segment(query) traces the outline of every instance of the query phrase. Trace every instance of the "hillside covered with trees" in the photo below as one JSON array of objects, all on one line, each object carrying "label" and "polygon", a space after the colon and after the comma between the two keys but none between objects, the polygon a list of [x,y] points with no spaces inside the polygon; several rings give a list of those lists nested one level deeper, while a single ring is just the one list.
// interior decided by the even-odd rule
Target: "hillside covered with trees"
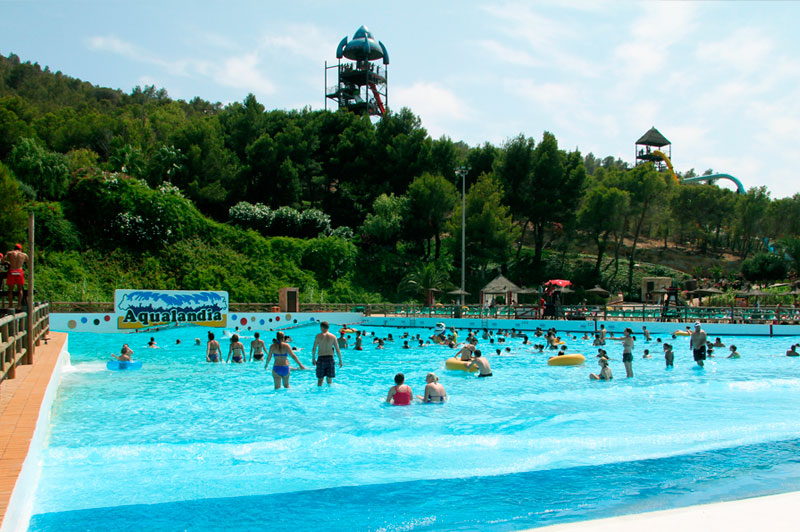
[{"label": "hillside covered with trees", "polygon": [[432,139],[411,110],[404,108],[375,122],[347,112],[266,109],[253,95],[227,106],[198,99],[173,101],[163,89],[137,87],[128,93],[96,86],[11,56],[0,58],[0,243],[5,249],[24,236],[26,212],[33,209],[37,218],[37,288],[42,298],[63,301],[111,301],[114,288],[217,289],[229,291],[233,301],[276,301],[279,286],[299,286],[303,301],[348,302],[403,301],[420,296],[426,287],[456,285],[460,276],[461,204],[459,168],[466,173],[467,290],[473,293],[500,271],[519,283],[532,287],[551,277],[566,277],[587,288],[597,283],[637,298],[636,269],[643,241],[667,250],[678,249],[699,257],[736,257],[725,266],[683,268],[690,274],[718,278],[743,274],[750,280],[782,279],[800,270],[800,195],[775,200],[763,186],[740,195],[715,186],[681,184],[648,164],[631,168],[623,161],[561,149],[554,135],[545,131],[540,139],[512,135],[503,145],[470,146],[447,138]]}]

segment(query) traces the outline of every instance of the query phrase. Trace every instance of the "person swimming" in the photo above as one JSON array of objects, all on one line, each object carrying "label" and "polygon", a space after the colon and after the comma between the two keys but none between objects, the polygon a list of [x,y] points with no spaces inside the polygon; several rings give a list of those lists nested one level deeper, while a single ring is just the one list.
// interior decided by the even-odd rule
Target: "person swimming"
[{"label": "person swimming", "polygon": [[736,346],[732,344],[729,348],[729,349],[731,353],[727,358],[736,359],[740,358],[740,355],[737,350]]},{"label": "person swimming", "polygon": [[290,367],[288,358],[292,357],[302,371],[306,369],[299,360],[288,343],[286,343],[284,333],[278,331],[274,340],[270,347],[268,356],[265,365],[265,369],[269,366],[270,360],[275,357],[272,373],[275,389],[280,389],[281,385],[285,388],[289,388]]},{"label": "person swimming", "polygon": [[239,340],[238,334],[233,334],[231,338],[231,344],[230,342],[229,352],[226,358],[226,363],[232,360],[233,363],[241,363],[245,362],[244,353],[244,346]]},{"label": "person swimming", "polygon": [[215,340],[214,332],[208,332],[207,352],[206,361],[216,363],[221,361],[220,352],[220,347],[218,341]]}]

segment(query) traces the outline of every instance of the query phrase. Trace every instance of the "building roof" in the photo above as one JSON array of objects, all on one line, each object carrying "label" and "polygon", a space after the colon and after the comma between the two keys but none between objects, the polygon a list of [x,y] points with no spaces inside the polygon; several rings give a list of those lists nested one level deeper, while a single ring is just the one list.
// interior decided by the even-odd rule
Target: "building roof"
[{"label": "building roof", "polygon": [[482,290],[483,293],[494,294],[500,294],[508,292],[517,293],[522,289],[502,275],[498,275],[495,279],[489,282]]},{"label": "building roof", "polygon": [[651,127],[646,133],[639,138],[636,142],[637,145],[642,145],[660,147],[666,146],[672,143],[662,135],[655,127]]}]

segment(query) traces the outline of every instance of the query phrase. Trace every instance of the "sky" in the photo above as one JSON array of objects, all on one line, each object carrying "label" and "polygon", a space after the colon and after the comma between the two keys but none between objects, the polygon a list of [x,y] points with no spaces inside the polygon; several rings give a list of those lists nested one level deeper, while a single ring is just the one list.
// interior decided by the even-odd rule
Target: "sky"
[{"label": "sky", "polygon": [[92,83],[129,92],[138,84],[165,88],[171,97],[188,100],[196,96],[214,102],[240,102],[251,92],[269,109],[324,108],[324,61],[335,62],[336,45],[365,24],[389,52],[388,102],[391,109],[411,108],[434,139],[443,136],[475,146],[487,141],[499,145],[521,133],[539,140],[545,130],[554,133],[561,148],[633,161],[635,141],[653,125],[672,142],[672,162],[678,171],[711,169],[738,177],[747,188],[766,185],[776,198],[798,194],[796,138],[800,130],[800,41],[795,32],[800,9],[798,2],[664,2],[544,1],[528,2],[452,1],[357,2],[288,1],[89,0],[0,0],[0,54],[11,54]]}]

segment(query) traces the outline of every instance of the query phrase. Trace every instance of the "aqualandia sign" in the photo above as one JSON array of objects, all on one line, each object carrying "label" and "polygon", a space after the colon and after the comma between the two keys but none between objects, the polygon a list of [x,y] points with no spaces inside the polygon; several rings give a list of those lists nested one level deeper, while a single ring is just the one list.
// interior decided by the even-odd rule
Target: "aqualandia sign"
[{"label": "aqualandia sign", "polygon": [[211,291],[189,291],[115,290],[115,309],[119,329],[132,329],[170,324],[191,323],[208,327],[223,327],[227,325],[228,305],[228,293]]}]

